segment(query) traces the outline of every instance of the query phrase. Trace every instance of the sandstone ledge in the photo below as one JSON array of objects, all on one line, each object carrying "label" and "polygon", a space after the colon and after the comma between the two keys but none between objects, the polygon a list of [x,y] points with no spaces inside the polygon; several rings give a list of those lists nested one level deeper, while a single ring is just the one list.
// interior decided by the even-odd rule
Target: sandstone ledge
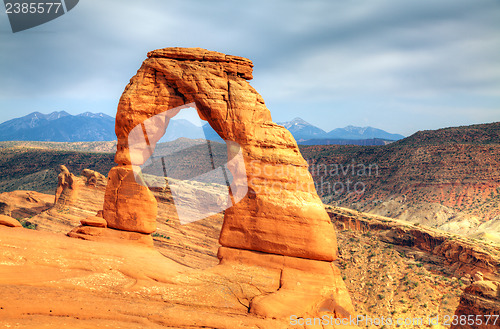
[{"label": "sandstone ledge", "polygon": [[9,216],[4,215],[0,215],[0,224],[1,226],[14,227],[22,227],[21,223],[15,219]]},{"label": "sandstone ledge", "polygon": [[75,228],[67,234],[69,237],[76,238],[93,241],[108,241],[122,243],[136,243],[143,244],[149,247],[153,247],[153,240],[151,235],[134,232],[122,231],[108,228],[88,226],[80,226]]}]

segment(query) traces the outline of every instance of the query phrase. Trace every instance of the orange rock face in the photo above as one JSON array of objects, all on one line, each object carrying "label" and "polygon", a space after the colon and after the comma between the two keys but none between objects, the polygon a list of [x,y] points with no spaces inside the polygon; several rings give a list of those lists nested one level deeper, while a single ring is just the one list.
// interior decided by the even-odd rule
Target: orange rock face
[{"label": "orange rock face", "polygon": [[221,247],[218,252],[218,257],[222,266],[235,267],[243,265],[252,266],[276,272],[280,279],[279,288],[275,293],[263,294],[252,299],[249,310],[250,312],[266,318],[287,318],[290,314],[301,315],[305,317],[313,317],[328,313],[337,318],[349,318],[349,315],[354,315],[354,309],[346,287],[341,277],[339,269],[331,262],[320,261],[262,253],[232,248]]},{"label": "orange rock face", "polygon": [[[337,249],[335,232],[316,192],[305,161],[301,155],[293,137],[285,128],[274,123],[263,99],[247,81],[252,78],[252,62],[247,59],[201,49],[166,48],[150,52],[137,73],[130,81],[119,102],[115,129],[118,140],[115,162],[123,167],[144,162],[166,130],[164,126],[147,132],[145,152],[130,151],[129,135],[133,129],[155,115],[189,103],[194,103],[201,118],[208,121],[212,127],[224,140],[236,143],[241,147],[245,166],[228,167],[235,178],[240,176],[242,171],[249,190],[242,200],[226,210],[220,241],[223,246],[228,247],[317,260],[331,261],[336,258]],[[145,217],[146,208],[151,208],[153,200],[127,177],[126,181],[134,192],[118,187],[121,169],[115,168],[110,174],[105,203],[104,215],[109,227],[147,233],[153,230],[150,213]],[[163,123],[168,124],[169,117],[165,117]],[[134,212],[134,216],[128,216],[126,212]],[[228,155],[232,152],[228,146]]]},{"label": "orange rock face", "polygon": [[103,215],[108,227],[125,231],[129,231],[149,234],[156,230],[157,205],[155,197],[148,188],[136,182],[133,170],[131,166],[118,166],[113,168],[109,173],[109,180],[106,188],[105,199],[103,207]]},{"label": "orange rock face", "polygon": [[10,227],[22,227],[21,223],[15,219],[9,216],[4,215],[0,215],[0,225]]},{"label": "orange rock face", "polygon": [[[452,329],[467,329],[480,328],[491,329],[500,327],[500,282],[496,281],[478,281],[467,287],[461,297],[460,302],[455,314],[461,320],[451,326]],[[466,321],[472,318],[472,321]]]},{"label": "orange rock face", "polygon": [[69,172],[66,166],[62,165],[60,167],[60,173],[58,176],[58,185],[55,194],[54,207],[60,208],[71,205],[77,197],[78,185],[73,174]]}]

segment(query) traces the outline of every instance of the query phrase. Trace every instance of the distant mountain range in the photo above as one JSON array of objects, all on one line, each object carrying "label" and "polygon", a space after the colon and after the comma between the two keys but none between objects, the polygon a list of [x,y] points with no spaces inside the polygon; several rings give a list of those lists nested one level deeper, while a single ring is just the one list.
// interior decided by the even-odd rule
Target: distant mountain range
[{"label": "distant mountain range", "polygon": [[94,113],[86,112],[75,116],[63,111],[47,114],[43,114],[39,112],[34,112],[23,117],[10,120],[0,124],[0,141],[12,141],[16,140],[31,141],[75,142],[86,141],[110,141],[116,139],[114,131],[114,126],[115,122],[114,118],[102,113]]},{"label": "distant mountain range", "polygon": [[[404,138],[405,136],[398,134],[392,134],[380,129],[369,127],[357,127],[350,125],[344,128],[337,128],[327,132],[307,122],[300,118],[296,118],[291,121],[278,123],[288,129],[292,134],[299,144],[311,145],[311,139],[318,145],[339,144],[345,144],[344,140],[371,140],[376,139],[388,141],[396,141]],[[378,144],[368,144],[365,142],[357,145],[380,145]],[[337,142],[334,140],[343,140]]]},{"label": "distant mountain range", "polygon": [[[20,118],[13,119],[0,124],[0,141],[41,141],[64,142],[99,141],[111,141],[116,139],[114,128],[115,121],[113,117],[100,113],[87,112],[77,115],[72,115],[64,111],[47,114],[35,112]],[[310,145],[328,145],[332,144],[341,145],[353,144],[358,145],[383,145],[405,137],[401,135],[389,133],[385,131],[371,127],[362,127],[348,126],[344,128],[338,128],[327,132],[299,118],[295,118],[291,121],[279,123],[290,131],[299,144]],[[160,140],[164,142],[175,140],[180,137],[195,139],[204,138],[216,141],[222,140],[214,130],[207,123],[202,127],[196,125],[185,119],[172,119],[164,137]]]}]

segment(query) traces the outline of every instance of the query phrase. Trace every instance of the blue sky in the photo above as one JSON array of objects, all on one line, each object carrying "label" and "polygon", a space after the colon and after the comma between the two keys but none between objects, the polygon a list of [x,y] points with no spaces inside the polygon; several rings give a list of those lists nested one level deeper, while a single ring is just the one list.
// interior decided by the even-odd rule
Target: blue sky
[{"label": "blue sky", "polygon": [[74,114],[89,111],[115,115],[119,96],[150,50],[171,46],[200,47],[249,58],[254,62],[254,79],[250,82],[263,97],[276,122],[287,121],[299,116],[327,131],[348,125],[373,126],[394,133],[409,135],[419,130],[500,121],[500,2],[496,0],[391,0],[351,1],[339,0],[309,1],[285,0],[263,1],[176,1],[80,0],[79,4],[64,16],[32,29],[12,34],[6,13],[0,12],[0,122],[36,111],[44,113],[61,110]]}]

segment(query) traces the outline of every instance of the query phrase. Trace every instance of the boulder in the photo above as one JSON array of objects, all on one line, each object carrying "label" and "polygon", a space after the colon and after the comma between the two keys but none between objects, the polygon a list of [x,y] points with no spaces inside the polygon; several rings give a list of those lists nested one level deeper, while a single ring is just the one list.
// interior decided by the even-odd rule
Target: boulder
[{"label": "boulder", "polygon": [[109,174],[109,180],[106,188],[105,197],[103,208],[103,216],[107,223],[108,227],[120,230],[150,234],[156,230],[157,204],[156,200],[152,192],[145,186],[141,185],[136,182],[133,167],[124,165],[112,168]]},{"label": "boulder", "polygon": [[9,216],[4,215],[0,215],[0,226],[15,227],[22,227],[21,223],[17,220]]},{"label": "boulder", "polygon": [[91,216],[84,219],[83,219],[80,221],[83,226],[87,226],[98,227],[106,228],[107,226],[107,222],[103,219],[105,218],[95,216]]}]

